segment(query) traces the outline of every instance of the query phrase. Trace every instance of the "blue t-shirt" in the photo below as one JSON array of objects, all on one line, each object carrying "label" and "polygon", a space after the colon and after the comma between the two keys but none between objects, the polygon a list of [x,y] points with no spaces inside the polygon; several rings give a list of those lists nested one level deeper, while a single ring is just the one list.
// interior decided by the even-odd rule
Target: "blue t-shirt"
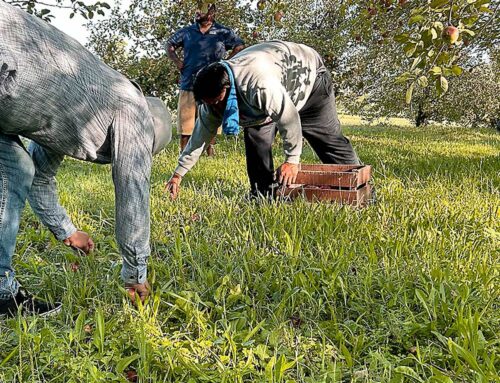
[{"label": "blue t-shirt", "polygon": [[245,43],[240,39],[233,30],[215,22],[210,29],[205,34],[201,33],[198,24],[193,24],[181,29],[172,36],[167,42],[175,48],[182,47],[184,51],[184,66],[181,73],[181,81],[180,90],[192,90],[194,77],[200,69],[209,64],[223,59],[227,51]]}]

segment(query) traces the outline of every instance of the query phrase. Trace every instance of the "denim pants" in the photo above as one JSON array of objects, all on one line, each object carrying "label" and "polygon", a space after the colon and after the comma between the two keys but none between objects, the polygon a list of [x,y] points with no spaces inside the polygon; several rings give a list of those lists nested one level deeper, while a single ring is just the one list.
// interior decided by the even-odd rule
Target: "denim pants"
[{"label": "denim pants", "polygon": [[0,300],[8,299],[17,293],[18,285],[12,265],[12,257],[14,253],[17,235],[19,227],[21,215],[24,208],[27,197],[31,187],[35,170],[33,162],[28,152],[18,136],[0,133]]},{"label": "denim pants", "polygon": [[[327,71],[317,76],[312,93],[304,106],[299,112],[302,129],[302,134],[323,163],[332,164],[362,164],[348,138],[343,135],[337,114],[335,98],[331,76]],[[274,176],[274,166],[272,152],[272,146],[278,129],[273,122],[259,127],[249,127],[244,130],[244,135],[248,176],[250,182],[252,195],[265,195],[272,194],[272,187]]]}]

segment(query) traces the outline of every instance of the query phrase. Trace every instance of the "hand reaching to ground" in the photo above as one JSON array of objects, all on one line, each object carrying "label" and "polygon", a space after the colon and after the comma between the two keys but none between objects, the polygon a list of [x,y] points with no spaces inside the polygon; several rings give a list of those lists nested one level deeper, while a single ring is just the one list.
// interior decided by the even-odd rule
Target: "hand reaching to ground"
[{"label": "hand reaching to ground", "polygon": [[166,191],[169,192],[171,199],[174,200],[177,198],[179,192],[181,180],[182,180],[182,177],[176,173],[174,173],[166,185]]},{"label": "hand reaching to ground", "polygon": [[136,297],[137,297],[144,303],[145,299],[149,296],[150,288],[148,281],[143,282],[145,283],[139,284],[132,284],[126,283],[125,286],[130,298],[135,305],[136,302]]},{"label": "hand reaching to ground", "polygon": [[81,231],[77,231],[69,237],[63,241],[64,244],[78,250],[80,250],[87,254],[94,249],[94,243],[90,236],[85,232]]},{"label": "hand reaching to ground", "polygon": [[283,186],[288,186],[295,183],[298,173],[299,169],[299,165],[285,162],[277,169],[276,174],[276,181]]}]

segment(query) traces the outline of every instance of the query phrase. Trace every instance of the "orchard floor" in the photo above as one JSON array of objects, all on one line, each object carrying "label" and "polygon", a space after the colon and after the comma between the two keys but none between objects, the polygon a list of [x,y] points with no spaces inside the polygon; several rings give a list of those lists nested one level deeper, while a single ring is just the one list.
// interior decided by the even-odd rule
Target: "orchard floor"
[{"label": "orchard floor", "polygon": [[[66,160],[58,176],[60,199],[78,227],[92,233],[98,248],[91,256],[80,258],[55,240],[27,208],[22,221],[15,258],[17,274],[25,287],[44,298],[63,300],[64,312],[50,319],[31,317],[0,320],[0,382],[126,382],[136,371],[138,382],[427,382],[445,383],[497,382],[500,365],[499,263],[500,253],[500,135],[494,131],[444,127],[372,126],[355,125],[344,128],[364,162],[373,165],[379,203],[362,210],[323,203],[254,203],[246,201],[247,183],[242,141],[220,138],[215,159],[205,157],[184,180],[180,198],[172,203],[164,193],[163,185],[176,165],[177,147],[173,144],[154,161],[152,180],[152,250],[149,277],[154,292],[145,307],[130,306],[120,283],[120,257],[114,239],[113,190],[109,167]],[[310,148],[305,149],[303,162],[317,162]],[[282,159],[278,142],[276,164]]]}]

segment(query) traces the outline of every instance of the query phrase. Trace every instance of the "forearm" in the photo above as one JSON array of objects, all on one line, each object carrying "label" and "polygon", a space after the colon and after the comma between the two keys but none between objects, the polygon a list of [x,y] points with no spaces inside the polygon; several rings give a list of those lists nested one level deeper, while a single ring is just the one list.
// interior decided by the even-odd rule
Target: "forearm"
[{"label": "forearm", "polygon": [[28,196],[28,200],[34,212],[39,218],[42,223],[51,231],[58,240],[63,240],[68,238],[77,231],[65,209],[60,205],[56,185],[55,175],[64,157],[58,153],[50,152],[33,142],[29,145],[29,151],[35,166],[35,174],[30,192]]},{"label": "forearm", "polygon": [[283,146],[285,157],[285,161],[290,163],[297,164],[300,162],[300,157],[302,153],[302,147],[303,141],[301,121],[299,113],[295,105],[290,98],[285,90],[281,87],[281,92],[269,90],[266,90],[262,98],[265,100],[266,109],[269,113],[272,120],[276,122],[280,134],[283,140]]},{"label": "forearm", "polygon": [[230,59],[245,48],[245,46],[243,45],[238,45],[240,46],[236,46],[230,53],[227,59],[229,60]]},{"label": "forearm", "polygon": [[167,56],[174,62],[177,67],[182,66],[183,62],[178,56],[175,49],[172,45],[168,44],[167,45]]},{"label": "forearm", "polygon": [[220,126],[220,119],[212,116],[207,116],[204,118],[199,118],[196,123],[195,128],[187,146],[181,154],[178,161],[178,165],[174,172],[183,177],[197,162],[202,154],[206,145],[208,145],[216,134],[218,126]]},{"label": "forearm", "polygon": [[277,125],[281,136],[283,140],[283,148],[285,157],[285,161],[291,163],[296,164],[300,163],[300,159],[302,152],[302,148],[303,142],[301,128],[300,119],[291,118],[290,120],[283,119],[279,121]]},{"label": "forearm", "polygon": [[150,190],[149,177],[147,171],[143,172],[129,171],[125,175],[121,169],[115,169],[113,175],[115,187],[115,202],[116,210],[115,215],[116,227],[115,232],[118,245],[123,259],[122,276],[123,282],[133,284],[144,283],[147,278],[147,259],[150,254],[150,248],[149,244],[150,236],[150,209],[149,202]]}]

